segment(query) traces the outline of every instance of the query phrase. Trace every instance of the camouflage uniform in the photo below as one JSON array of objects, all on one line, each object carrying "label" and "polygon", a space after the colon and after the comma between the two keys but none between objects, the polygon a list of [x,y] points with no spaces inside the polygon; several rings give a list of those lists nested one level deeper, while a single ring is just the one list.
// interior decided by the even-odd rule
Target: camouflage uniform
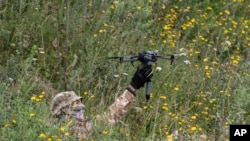
[{"label": "camouflage uniform", "polygon": [[[62,118],[66,115],[73,117],[77,120],[73,126],[73,132],[77,135],[79,139],[84,139],[88,137],[90,133],[92,124],[92,122],[98,121],[102,121],[105,123],[112,124],[120,122],[121,118],[127,113],[131,105],[135,99],[135,89],[133,89],[130,85],[123,93],[120,97],[116,99],[114,103],[109,107],[109,111],[108,112],[103,114],[104,115],[97,115],[94,121],[88,121],[84,120],[84,108],[80,111],[74,112],[74,110],[70,110],[69,105],[72,105],[73,102],[77,100],[81,99],[81,97],[76,95],[73,91],[70,91],[62,92],[56,95],[53,99],[51,104],[51,108],[50,108],[52,113],[55,117]],[[77,116],[77,115],[81,115],[82,116]]]},{"label": "camouflage uniform", "polygon": [[83,140],[89,136],[91,129],[92,124],[91,121],[78,121],[74,124],[72,129],[73,133],[75,133],[79,139],[79,140]]}]

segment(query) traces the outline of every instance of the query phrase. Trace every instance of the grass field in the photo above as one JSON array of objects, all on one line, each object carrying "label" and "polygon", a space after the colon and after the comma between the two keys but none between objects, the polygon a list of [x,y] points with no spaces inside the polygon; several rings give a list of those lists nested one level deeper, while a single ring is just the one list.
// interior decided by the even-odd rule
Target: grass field
[{"label": "grass field", "polygon": [[158,50],[159,55],[166,56],[177,54],[172,66],[168,60],[158,60],[154,65],[154,75],[152,82],[151,98],[149,102],[145,102],[145,88],[139,89],[137,99],[128,115],[123,119],[123,123],[113,126],[94,126],[92,134],[88,140],[93,141],[111,141],[115,140],[124,141],[178,141],[229,141],[229,124],[250,124],[250,63],[249,59],[250,41],[250,0],[177,0],[173,1],[167,0],[129,0],[125,1],[119,0],[55,0],[51,1],[35,0],[0,0],[0,118],[0,141],[31,141],[38,140],[45,141],[76,140],[75,136],[71,134],[70,128],[73,124],[69,121],[58,122],[50,116],[49,105],[53,96],[61,91],[72,90],[83,97],[83,102],[87,108],[86,114],[88,119],[92,119],[96,115],[107,111],[109,106],[114,100],[128,85],[140,62],[134,62],[134,66],[129,63],[119,63],[119,60],[108,60],[107,57],[120,56],[133,56],[144,50]]}]

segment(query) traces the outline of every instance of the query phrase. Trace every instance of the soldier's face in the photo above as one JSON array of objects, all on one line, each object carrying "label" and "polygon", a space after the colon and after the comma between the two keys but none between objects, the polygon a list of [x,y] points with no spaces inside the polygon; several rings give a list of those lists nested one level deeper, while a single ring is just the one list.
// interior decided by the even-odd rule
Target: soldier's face
[{"label": "soldier's face", "polygon": [[82,104],[81,99],[74,101],[73,104],[74,118],[75,118],[80,121],[83,121],[84,119],[85,106]]}]

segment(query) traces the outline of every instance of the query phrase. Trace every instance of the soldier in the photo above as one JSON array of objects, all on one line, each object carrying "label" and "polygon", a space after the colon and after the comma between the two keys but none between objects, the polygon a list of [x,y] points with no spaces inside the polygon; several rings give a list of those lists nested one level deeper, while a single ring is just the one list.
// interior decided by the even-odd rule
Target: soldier
[{"label": "soldier", "polygon": [[[75,92],[71,91],[65,91],[67,92],[62,92],[58,94],[53,98],[50,109],[52,113],[53,116],[60,119],[67,117],[68,117],[73,119],[77,121],[73,127],[73,132],[81,139],[87,138],[89,134],[91,129],[91,125],[93,121],[86,121],[84,118],[85,104],[84,106],[81,102],[81,97],[75,94]],[[122,120],[121,119],[128,111],[134,101],[136,97],[136,90],[137,90],[145,85],[144,84],[150,80],[153,75],[152,66],[153,65],[144,65],[143,67],[139,68],[138,68],[131,81],[129,85],[126,89],[121,95],[121,96],[117,98],[113,104],[109,107],[109,111],[105,114],[96,116],[95,120],[102,121],[106,123],[113,124],[117,123]]]}]

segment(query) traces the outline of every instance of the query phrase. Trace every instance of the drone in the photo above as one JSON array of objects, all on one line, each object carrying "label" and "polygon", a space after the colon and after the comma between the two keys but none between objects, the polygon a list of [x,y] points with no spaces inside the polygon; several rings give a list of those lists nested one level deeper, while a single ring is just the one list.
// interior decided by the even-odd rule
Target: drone
[{"label": "drone", "polygon": [[[135,61],[140,61],[142,65],[142,66],[147,65],[151,65],[157,61],[159,59],[171,60],[170,61],[170,65],[172,65],[174,61],[175,55],[170,55],[170,57],[167,57],[158,55],[158,51],[157,50],[155,51],[147,51],[139,52],[137,56],[123,57],[110,57],[107,59],[119,59],[120,64],[121,63],[126,62],[131,62],[132,66]],[[146,100],[148,101],[150,98],[150,94],[152,83],[150,79],[146,84]]]},{"label": "drone", "polygon": [[157,61],[157,59],[163,59],[170,60],[170,65],[172,65],[174,61],[175,55],[170,55],[172,56],[168,57],[157,55],[158,53],[157,49],[156,51],[147,51],[139,52],[137,56],[123,57],[108,57],[108,59],[119,59],[120,64],[121,63],[126,62],[131,62],[133,66],[133,62],[138,61],[139,61],[143,64],[142,65],[150,63],[154,62],[153,63]]}]

